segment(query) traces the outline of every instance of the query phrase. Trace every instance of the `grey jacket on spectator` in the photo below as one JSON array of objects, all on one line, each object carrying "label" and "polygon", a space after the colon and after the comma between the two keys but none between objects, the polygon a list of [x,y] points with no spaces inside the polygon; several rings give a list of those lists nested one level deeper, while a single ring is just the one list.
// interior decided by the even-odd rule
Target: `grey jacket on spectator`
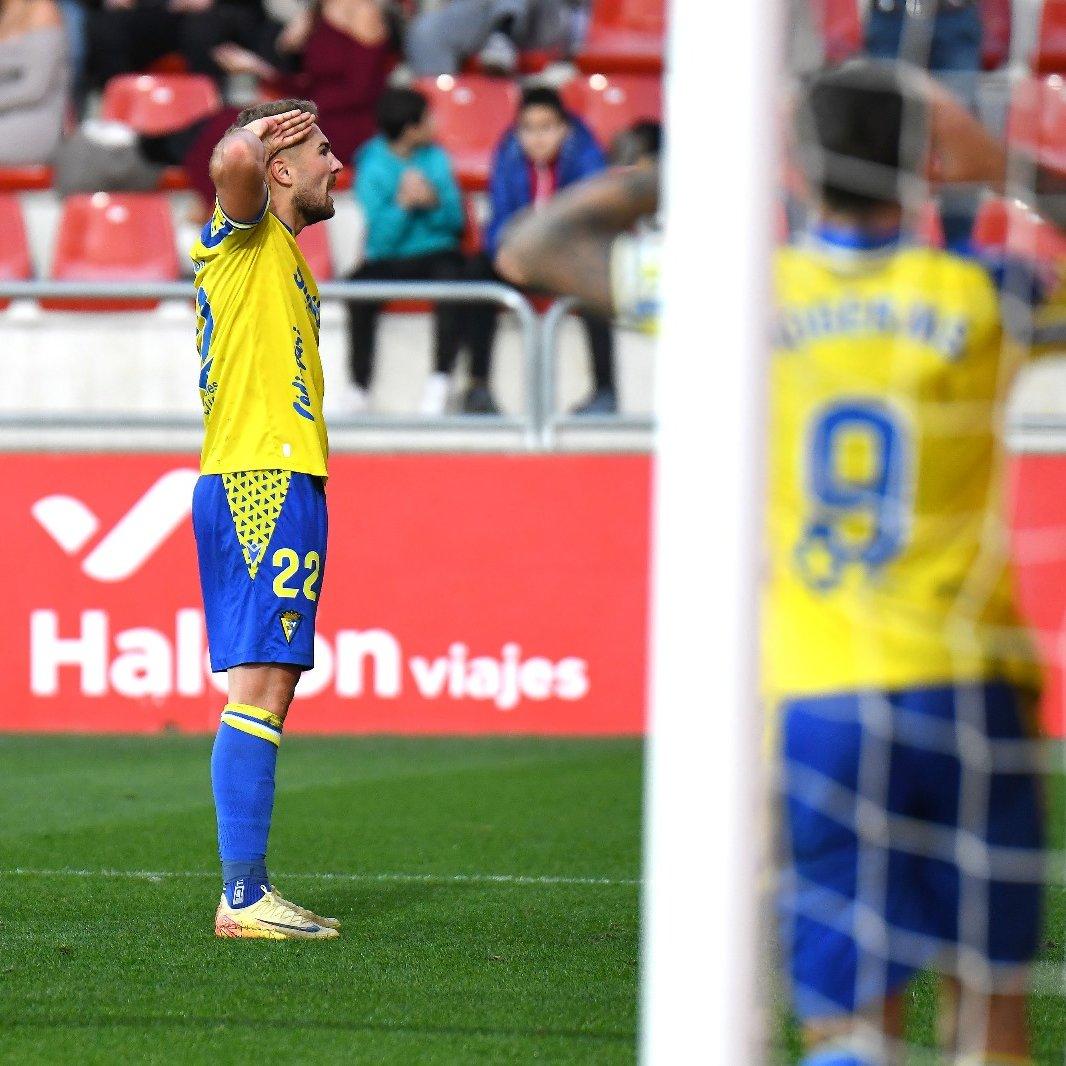
[{"label": "grey jacket on spectator", "polygon": [[66,37],[62,27],[36,29],[0,42],[0,165],[27,165],[51,162],[62,138],[69,79],[69,66]]}]

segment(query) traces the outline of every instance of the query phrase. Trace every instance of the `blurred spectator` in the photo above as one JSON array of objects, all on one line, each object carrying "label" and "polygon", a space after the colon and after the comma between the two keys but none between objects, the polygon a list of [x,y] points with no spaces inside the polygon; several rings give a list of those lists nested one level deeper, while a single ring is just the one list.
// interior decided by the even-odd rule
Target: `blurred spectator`
[{"label": "blurred spectator", "polygon": [[384,9],[376,0],[323,0],[288,23],[274,44],[281,57],[291,57],[292,72],[286,73],[283,64],[274,67],[252,51],[228,42],[215,50],[215,58],[228,73],[250,73],[263,80],[272,95],[313,99],[319,108],[319,123],[329,134],[334,154],[347,165],[358,149],[376,133],[375,109],[398,58],[399,26],[392,25]]},{"label": "blurred spectator", "polygon": [[[587,126],[578,117],[568,114],[555,90],[539,87],[524,91],[515,126],[506,134],[495,152],[490,180],[491,216],[485,234],[482,254],[472,266],[471,275],[478,280],[503,280],[496,272],[493,265],[504,226],[526,207],[541,208],[557,191],[606,168],[604,154]],[[495,305],[474,305],[468,315],[468,339],[471,351],[471,384],[463,405],[468,413],[497,414],[497,407],[488,386],[492,345],[497,325],[498,309]],[[608,317],[583,311],[579,313],[585,327],[592,355],[595,393],[576,413],[583,414],[613,413],[617,408],[613,360],[613,331]]]},{"label": "blurred spectator", "polygon": [[662,124],[656,120],[644,119],[636,122],[630,127],[617,135],[611,146],[610,161],[613,166],[649,166],[658,164],[661,155],[663,132]]},{"label": "blurred spectator", "polygon": [[866,47],[870,55],[885,59],[901,58],[937,73],[964,73],[975,72],[981,69],[983,32],[981,0],[873,0],[865,27]]},{"label": "blurred spectator", "polygon": [[[459,248],[464,222],[462,199],[446,152],[433,142],[433,125],[425,97],[411,89],[391,89],[383,95],[376,110],[381,133],[364,147],[357,159],[355,194],[367,221],[365,263],[351,275],[352,280],[455,281],[462,277],[465,265]],[[427,382],[421,409],[423,414],[440,415],[445,409],[450,377],[459,347],[461,310],[454,304],[442,303],[435,308],[435,371]],[[380,304],[356,303],[349,304],[351,387],[348,404],[356,411],[366,410],[373,367],[374,343]]]},{"label": "blurred spectator", "polygon": [[[293,57],[297,72],[284,74],[251,51],[227,44],[215,49],[218,60],[230,72],[248,71],[266,80],[273,94],[313,99],[319,107],[319,122],[330,138],[335,156],[347,164],[376,131],[375,110],[397,58],[397,35],[376,0],[324,0],[306,14],[299,15],[284,28],[277,41],[277,52]],[[207,170],[213,149],[237,116],[237,109],[229,108],[170,135],[141,138],[142,153],[153,163],[183,166],[195,191],[199,194],[205,207],[213,202],[214,188]]]},{"label": "blurred spectator", "polygon": [[67,47],[70,66],[71,95],[78,117],[81,116],[86,89],[85,81],[88,50],[88,14],[83,0],[59,0],[59,6],[61,11],[67,38]]},{"label": "blurred spectator", "polygon": [[280,26],[267,16],[261,0],[92,0],[89,22],[89,79],[94,86],[101,87],[113,76],[142,70],[163,56],[175,52],[183,57],[191,72],[206,74],[221,82],[223,74],[213,54],[216,47],[225,42],[237,42],[262,56],[273,57],[273,45]]},{"label": "blurred spectator", "polygon": [[526,50],[553,50],[565,55],[574,54],[583,39],[588,19],[588,0],[451,0],[447,4],[417,16],[409,26],[406,42],[406,59],[413,73],[419,77],[458,73],[468,58],[478,55],[483,69],[509,75],[517,71],[520,52]]},{"label": "blurred spectator", "polygon": [[987,70],[997,69],[1005,65],[1010,57],[1012,30],[1012,15],[1011,0],[981,0],[981,9],[983,28],[983,67]]},{"label": "blurred spectator", "polygon": [[[981,0],[873,0],[865,27],[866,49],[871,56],[883,59],[899,59],[929,70],[973,111],[977,108],[978,82],[982,64],[983,28]],[[966,255],[979,199],[969,191],[944,189],[941,209],[946,245],[953,251]]]},{"label": "blurred spectator", "polygon": [[51,161],[62,137],[70,75],[67,39],[61,12],[54,0],[3,0],[0,4],[0,163],[7,165],[43,164]]}]

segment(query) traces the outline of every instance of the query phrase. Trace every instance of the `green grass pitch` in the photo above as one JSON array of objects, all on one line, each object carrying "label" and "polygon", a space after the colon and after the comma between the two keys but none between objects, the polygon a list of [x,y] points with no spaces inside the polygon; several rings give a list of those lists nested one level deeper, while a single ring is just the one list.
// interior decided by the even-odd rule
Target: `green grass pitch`
[{"label": "green grass pitch", "polygon": [[[272,876],[285,894],[344,921],[343,938],[328,942],[216,941],[212,914],[219,898],[206,738],[3,738],[0,744],[0,1062],[157,1063],[283,1062],[300,1063],[622,1063],[634,1061],[636,1041],[641,750],[638,741],[318,739],[287,737],[280,756],[278,801],[271,842]],[[179,871],[180,878],[9,873],[16,870]]]},{"label": "green grass pitch", "polygon": [[[341,940],[317,943],[214,940],[211,923],[218,890],[208,771],[209,738],[0,737],[0,1063],[213,1063],[258,1059],[282,1063],[630,1063],[636,1058],[641,752],[639,741],[492,739],[286,738],[281,755],[277,812],[271,843],[273,876],[285,894],[344,921]],[[1046,994],[1031,999],[1038,1066],[1062,1066],[1066,1044],[1064,999]],[[1066,896],[1059,888],[1049,898],[1044,980],[1063,982]],[[917,1048],[933,1046],[933,982],[919,979],[912,992],[912,1037]],[[796,1061],[795,1030],[785,1022],[778,1042],[781,1063]],[[1063,847],[1063,788],[1053,790],[1054,841]]]}]

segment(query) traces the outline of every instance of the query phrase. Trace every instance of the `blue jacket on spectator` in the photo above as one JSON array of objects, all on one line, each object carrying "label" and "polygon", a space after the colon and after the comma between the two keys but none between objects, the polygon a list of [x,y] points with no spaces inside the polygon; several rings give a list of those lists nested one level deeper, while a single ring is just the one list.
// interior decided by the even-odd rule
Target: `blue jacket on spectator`
[{"label": "blue jacket on spectator", "polygon": [[[533,197],[530,174],[530,164],[520,145],[516,132],[513,128],[504,135],[494,154],[489,185],[491,217],[484,231],[484,252],[495,258],[502,230],[513,215],[532,203]],[[570,115],[571,130],[563,144],[557,162],[557,188],[561,189],[607,168],[605,155],[589,128],[580,118]]]},{"label": "blue jacket on spectator", "polygon": [[[365,256],[367,260],[417,257],[458,248],[465,222],[461,197],[447,153],[438,145],[428,145],[417,148],[407,157],[398,156],[380,134],[367,142],[357,155],[355,195],[365,214],[367,229]],[[403,173],[410,167],[418,169],[437,191],[438,205],[431,209],[410,210],[396,204],[396,196]]]}]

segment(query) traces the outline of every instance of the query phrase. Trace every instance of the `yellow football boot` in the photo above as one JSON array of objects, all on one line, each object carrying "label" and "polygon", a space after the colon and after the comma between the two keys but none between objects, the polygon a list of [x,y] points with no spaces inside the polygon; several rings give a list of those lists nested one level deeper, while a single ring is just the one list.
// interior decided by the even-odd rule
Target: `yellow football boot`
[{"label": "yellow football boot", "polygon": [[295,906],[277,895],[272,891],[267,891],[257,902],[247,907],[233,908],[229,906],[223,893],[215,917],[215,936],[222,938],[258,938],[275,940],[296,939],[326,939],[339,937],[337,927],[328,926],[313,918],[309,912]]},{"label": "yellow football boot", "polygon": [[341,926],[341,922],[336,917],[327,917],[321,916],[310,910],[300,906],[282,897],[275,886],[271,888],[278,902],[282,903],[290,907],[295,911],[314,923],[325,927],[339,930]]}]

